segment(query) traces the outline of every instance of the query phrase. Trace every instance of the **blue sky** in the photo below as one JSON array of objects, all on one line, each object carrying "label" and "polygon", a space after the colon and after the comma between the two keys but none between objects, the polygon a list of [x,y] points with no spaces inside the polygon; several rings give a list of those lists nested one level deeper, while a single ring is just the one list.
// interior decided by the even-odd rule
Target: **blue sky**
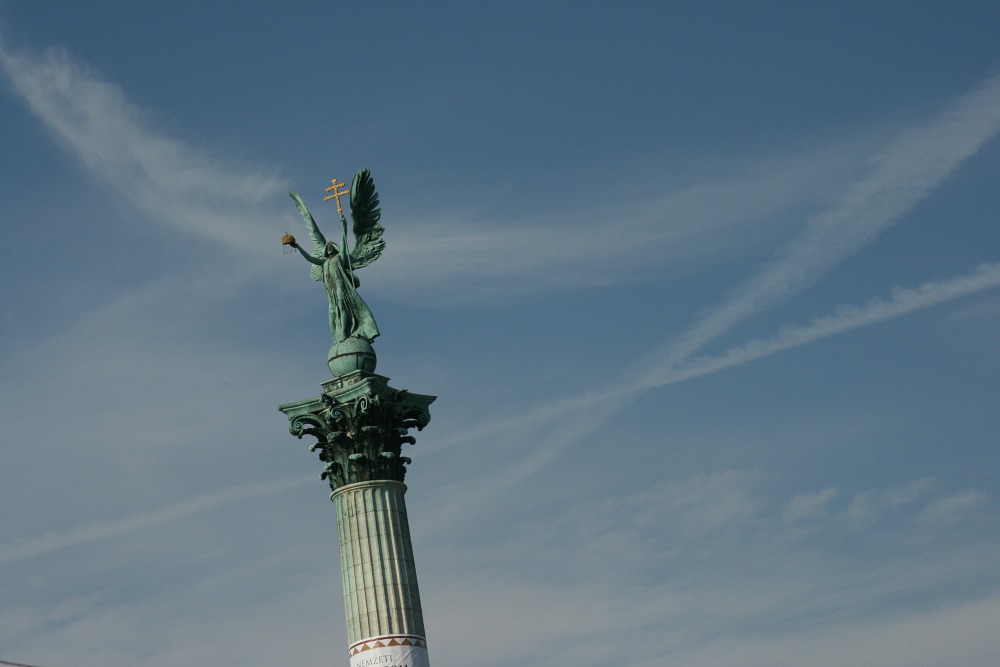
[{"label": "blue sky", "polygon": [[436,666],[598,666],[620,661],[689,666],[995,665],[1000,657],[1000,459],[1000,230],[1000,7],[995,3],[429,3],[90,3],[0,2],[0,137],[2,141],[0,309],[0,659],[43,666],[340,664],[347,657],[333,509],[309,443],[292,438],[276,405],[314,396],[327,376],[326,298],[301,258],[280,252],[282,233],[304,233],[287,191],[298,191],[327,230],[337,217],[322,188],[368,165],[381,195],[387,252],[361,274],[361,292],[379,322],[378,370],[399,387],[440,396],[413,449],[407,498],[432,660]]}]

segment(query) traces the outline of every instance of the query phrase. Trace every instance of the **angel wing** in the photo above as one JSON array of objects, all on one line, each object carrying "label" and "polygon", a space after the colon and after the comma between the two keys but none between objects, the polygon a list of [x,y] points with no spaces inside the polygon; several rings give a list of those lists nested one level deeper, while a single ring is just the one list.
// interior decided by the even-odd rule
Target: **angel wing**
[{"label": "angel wing", "polygon": [[[312,255],[318,259],[322,259],[325,255],[326,240],[320,231],[313,217],[298,194],[291,192],[289,194],[293,199],[308,229],[310,238],[313,242]],[[322,267],[315,264],[311,264],[310,274],[311,278],[317,281],[322,281]]]},{"label": "angel wing", "polygon": [[378,196],[369,169],[365,168],[355,175],[351,187],[350,204],[355,244],[350,254],[351,268],[356,269],[369,265],[380,257],[385,247],[385,242],[382,238],[384,228],[379,222],[381,214]]}]

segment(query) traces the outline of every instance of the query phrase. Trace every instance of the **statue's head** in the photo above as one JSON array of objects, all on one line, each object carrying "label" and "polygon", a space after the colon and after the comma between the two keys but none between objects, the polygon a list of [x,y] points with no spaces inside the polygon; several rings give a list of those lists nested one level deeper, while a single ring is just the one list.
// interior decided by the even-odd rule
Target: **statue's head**
[{"label": "statue's head", "polygon": [[338,248],[336,244],[332,242],[327,242],[325,248],[325,257],[331,257],[335,256],[338,252]]}]

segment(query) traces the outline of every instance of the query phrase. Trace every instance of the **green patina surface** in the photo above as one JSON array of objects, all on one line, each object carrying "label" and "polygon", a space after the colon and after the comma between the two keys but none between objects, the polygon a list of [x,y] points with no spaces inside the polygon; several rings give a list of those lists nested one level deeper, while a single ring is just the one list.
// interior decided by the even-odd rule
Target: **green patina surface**
[{"label": "green patina surface", "polygon": [[394,389],[388,385],[388,378],[360,370],[324,383],[324,393],[318,397],[279,406],[279,410],[288,415],[290,432],[298,437],[313,436],[317,441],[309,449],[319,452],[319,458],[325,465],[321,478],[327,480],[334,491],[343,485],[366,481],[389,480],[403,482],[410,459],[402,455],[402,444],[415,444],[415,437],[409,434],[410,429],[421,430],[430,420],[429,406],[437,397]]},{"label": "green patina surface", "polygon": [[294,192],[290,193],[306,225],[313,244],[311,253],[293,240],[289,244],[296,248],[312,266],[310,274],[313,279],[323,282],[329,301],[329,323],[334,345],[352,337],[371,342],[380,334],[372,312],[356,290],[360,283],[354,272],[372,263],[380,257],[385,247],[378,194],[369,170],[364,168],[355,175],[349,193],[355,243],[353,249],[348,249],[346,217],[340,207],[339,196],[345,194],[334,190],[336,196],[342,224],[340,245],[327,241],[302,199]]},{"label": "green patina surface", "polygon": [[[308,252],[287,234],[283,242],[296,248],[312,266],[311,277],[324,283],[329,300],[329,319],[333,343],[328,356],[328,365],[335,378],[323,384],[321,396],[279,406],[289,419],[289,430],[298,437],[313,436],[317,442],[311,446],[325,465],[322,476],[334,491],[345,485],[361,482],[384,480],[403,482],[409,458],[402,455],[402,445],[416,443],[410,429],[421,430],[430,420],[429,406],[436,397],[391,388],[386,377],[375,374],[375,354],[370,344],[379,332],[371,311],[358,294],[354,271],[378,260],[385,247],[378,196],[368,168],[354,175],[350,191],[340,189],[344,184],[334,179],[329,199],[336,198],[342,224],[340,245],[327,241],[298,194],[290,193],[303,217],[313,243],[312,253]],[[349,193],[355,245],[350,251],[347,244],[347,223],[339,198]]]}]

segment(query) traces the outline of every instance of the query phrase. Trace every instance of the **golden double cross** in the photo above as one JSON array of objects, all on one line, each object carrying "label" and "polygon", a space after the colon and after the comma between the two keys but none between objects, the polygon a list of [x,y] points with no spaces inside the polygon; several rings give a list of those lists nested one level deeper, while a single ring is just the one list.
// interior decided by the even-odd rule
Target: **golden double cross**
[{"label": "golden double cross", "polygon": [[350,194],[350,190],[339,190],[338,188],[347,184],[343,182],[338,182],[335,177],[332,181],[332,185],[326,188],[327,193],[332,191],[334,193],[323,198],[323,201],[328,201],[335,198],[337,202],[338,212],[343,217],[343,210],[339,197]]}]

